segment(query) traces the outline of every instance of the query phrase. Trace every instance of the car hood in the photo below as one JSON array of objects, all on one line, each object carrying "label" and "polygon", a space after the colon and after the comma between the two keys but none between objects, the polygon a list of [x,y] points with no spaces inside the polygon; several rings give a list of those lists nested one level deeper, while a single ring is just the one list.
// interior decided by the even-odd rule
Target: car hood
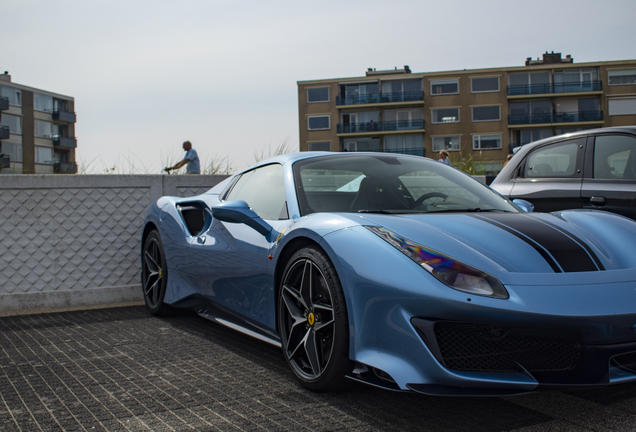
[{"label": "car hood", "polygon": [[602,273],[610,271],[628,270],[632,278],[636,271],[636,222],[607,212],[578,210],[550,213],[497,213],[487,212],[456,214],[439,214],[395,215],[371,214],[365,216],[370,225],[381,225],[405,238],[496,275],[527,274],[581,274]]}]

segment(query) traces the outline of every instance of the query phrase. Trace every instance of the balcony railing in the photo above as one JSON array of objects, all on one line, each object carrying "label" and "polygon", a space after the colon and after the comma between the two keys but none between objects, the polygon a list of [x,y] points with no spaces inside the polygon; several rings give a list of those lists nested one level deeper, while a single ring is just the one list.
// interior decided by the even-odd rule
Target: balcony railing
[{"label": "balcony railing", "polygon": [[77,143],[75,138],[71,138],[59,136],[60,135],[56,135],[54,136],[53,137],[53,145],[57,147],[73,148],[77,148]]},{"label": "balcony railing", "polygon": [[76,114],[74,113],[69,112],[61,110],[54,110],[52,114],[53,120],[56,120],[71,123],[75,123],[76,121]]},{"label": "balcony railing", "polygon": [[[387,153],[391,153],[411,155],[420,156],[425,157],[425,148],[421,147],[417,147],[413,148],[389,149],[377,149],[357,150],[363,152],[372,152]],[[342,151],[347,151],[346,149]]]},{"label": "balcony railing", "polygon": [[336,105],[352,105],[367,104],[382,103],[401,102],[422,101],[424,95],[423,91],[408,91],[404,92],[397,92],[381,93],[362,95],[336,96]]},{"label": "balcony railing", "polygon": [[8,110],[9,108],[9,99],[6,97],[1,97],[0,95],[0,110]]},{"label": "balcony railing", "polygon": [[0,126],[0,140],[3,139],[8,139],[10,136],[10,128],[7,126]]},{"label": "balcony railing", "polygon": [[10,168],[10,157],[6,155],[0,153],[0,169],[5,168]]},{"label": "balcony railing", "polygon": [[337,124],[337,133],[351,133],[370,132],[395,131],[402,130],[423,129],[425,124],[424,120],[403,120],[399,121],[370,122],[364,123],[356,123],[347,125]]},{"label": "balcony railing", "polygon": [[77,165],[76,163],[71,163],[55,162],[54,165],[54,172],[57,173],[72,174],[76,174],[78,170]]},{"label": "balcony railing", "polygon": [[585,81],[587,82],[569,83],[552,83],[528,85],[514,85],[508,86],[508,95],[520,95],[541,94],[564,93],[585,92],[602,91],[602,81]]},{"label": "balcony railing", "polygon": [[509,115],[508,119],[509,125],[532,124],[559,123],[580,122],[603,121],[603,111],[578,111],[576,112],[567,112],[552,114],[517,115]]}]

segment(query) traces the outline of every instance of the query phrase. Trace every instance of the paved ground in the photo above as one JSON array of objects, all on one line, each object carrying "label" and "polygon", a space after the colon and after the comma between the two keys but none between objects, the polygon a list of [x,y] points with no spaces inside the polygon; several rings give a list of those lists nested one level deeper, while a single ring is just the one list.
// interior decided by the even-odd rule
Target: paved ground
[{"label": "paved ground", "polygon": [[0,317],[0,431],[171,431],[342,430],[415,431],[575,431],[636,430],[636,385],[623,385],[606,389],[565,393],[539,393],[509,398],[441,398],[383,391],[359,384],[340,394],[315,394],[296,385],[278,349],[257,341],[193,315],[183,315],[161,319],[150,316],[142,305],[116,308],[5,317]]}]

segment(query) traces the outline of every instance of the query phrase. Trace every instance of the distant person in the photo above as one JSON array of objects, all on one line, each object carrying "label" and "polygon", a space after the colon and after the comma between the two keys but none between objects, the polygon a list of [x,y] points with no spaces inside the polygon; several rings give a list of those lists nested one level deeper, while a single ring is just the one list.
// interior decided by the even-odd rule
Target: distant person
[{"label": "distant person", "polygon": [[183,148],[186,153],[184,159],[179,162],[171,167],[166,167],[164,170],[167,172],[180,168],[187,164],[186,169],[186,174],[200,174],[200,167],[199,158],[196,151],[192,147],[191,141],[185,141],[183,144]]},{"label": "distant person", "polygon": [[439,159],[438,161],[445,164],[450,166],[451,164],[449,158],[449,153],[445,150],[441,150],[439,154]]},{"label": "distant person", "polygon": [[506,166],[507,163],[511,160],[514,155],[515,154],[509,154],[507,157],[507,158],[502,167],[502,168]]}]

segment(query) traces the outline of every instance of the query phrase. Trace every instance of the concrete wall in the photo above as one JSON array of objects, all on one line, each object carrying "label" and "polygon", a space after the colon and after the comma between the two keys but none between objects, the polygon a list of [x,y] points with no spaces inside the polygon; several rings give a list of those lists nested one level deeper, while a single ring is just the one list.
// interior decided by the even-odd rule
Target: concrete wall
[{"label": "concrete wall", "polygon": [[0,180],[0,311],[84,306],[141,300],[139,244],[143,220],[147,207],[162,195],[189,196],[201,194],[228,176],[158,175],[1,175]]}]

